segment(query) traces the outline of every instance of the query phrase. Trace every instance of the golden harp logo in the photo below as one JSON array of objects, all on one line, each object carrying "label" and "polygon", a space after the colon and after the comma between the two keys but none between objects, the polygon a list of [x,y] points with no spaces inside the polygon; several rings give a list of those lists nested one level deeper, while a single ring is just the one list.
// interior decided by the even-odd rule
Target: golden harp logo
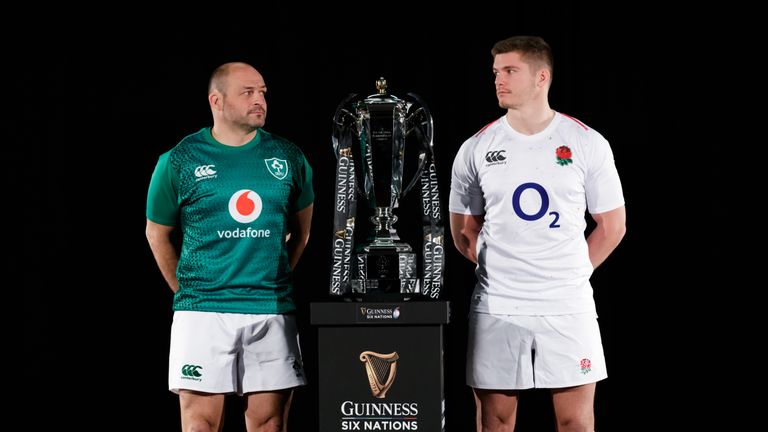
[{"label": "golden harp logo", "polygon": [[389,354],[382,354],[370,351],[365,351],[360,354],[360,361],[364,363],[365,368],[372,394],[376,398],[385,398],[387,392],[393,384],[396,375],[397,361],[399,357],[396,351]]}]

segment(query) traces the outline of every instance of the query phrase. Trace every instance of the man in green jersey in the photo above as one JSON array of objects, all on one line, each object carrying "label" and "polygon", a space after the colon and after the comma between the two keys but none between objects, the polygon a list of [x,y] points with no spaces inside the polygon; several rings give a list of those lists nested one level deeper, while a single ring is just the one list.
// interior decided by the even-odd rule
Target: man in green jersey
[{"label": "man in green jersey", "polygon": [[[213,127],[203,129],[182,139],[180,143],[160,157],[150,183],[147,201],[147,238],[160,270],[175,295],[169,366],[169,389],[179,394],[183,431],[218,431],[223,420],[225,394],[236,393],[246,396],[245,420],[248,431],[282,431],[293,387],[306,384],[301,359],[293,304],[292,271],[308,242],[313,205],[312,171],[301,150],[290,142],[262,129],[267,114],[266,85],[260,73],[249,64],[227,63],[217,68],[210,78],[208,99],[213,115]],[[177,251],[171,240],[171,233],[177,226],[183,233],[181,250]]]}]

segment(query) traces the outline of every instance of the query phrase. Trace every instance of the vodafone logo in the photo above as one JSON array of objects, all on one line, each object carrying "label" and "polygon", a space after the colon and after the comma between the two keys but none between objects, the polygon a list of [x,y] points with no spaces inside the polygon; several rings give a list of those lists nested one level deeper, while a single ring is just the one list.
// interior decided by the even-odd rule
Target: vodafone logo
[{"label": "vodafone logo", "polygon": [[242,223],[249,223],[255,220],[259,217],[262,210],[262,201],[260,196],[254,191],[244,189],[236,192],[230,197],[228,209],[230,214],[235,221]]}]

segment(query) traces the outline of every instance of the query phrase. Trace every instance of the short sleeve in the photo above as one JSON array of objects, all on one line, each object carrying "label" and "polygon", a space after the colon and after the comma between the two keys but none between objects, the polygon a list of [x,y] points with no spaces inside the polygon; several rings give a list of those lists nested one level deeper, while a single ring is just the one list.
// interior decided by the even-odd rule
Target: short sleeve
[{"label": "short sleeve", "polygon": [[590,160],[586,175],[586,197],[590,214],[597,214],[616,209],[624,205],[623,191],[611,148],[608,141],[598,134],[592,140]]},{"label": "short sleeve", "polygon": [[449,198],[449,212],[462,214],[481,215],[485,213],[485,202],[482,189],[480,185],[474,158],[474,140],[470,139],[464,143],[455,157],[452,169],[451,182],[451,188]]},{"label": "short sleeve", "polygon": [[179,213],[178,192],[175,177],[169,159],[170,152],[167,152],[159,158],[151,179],[147,196],[146,217],[153,222],[168,226],[175,226],[177,222]]},{"label": "short sleeve", "polygon": [[294,211],[299,211],[304,209],[314,202],[314,194],[312,182],[312,178],[313,172],[311,167],[302,153],[300,160],[299,166],[297,170],[297,185],[298,189],[296,195],[295,193],[296,198],[292,206]]}]

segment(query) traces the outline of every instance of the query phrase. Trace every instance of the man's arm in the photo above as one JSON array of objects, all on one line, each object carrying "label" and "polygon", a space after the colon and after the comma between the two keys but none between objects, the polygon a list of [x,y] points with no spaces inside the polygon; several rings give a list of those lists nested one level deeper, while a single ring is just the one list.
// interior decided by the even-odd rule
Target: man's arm
[{"label": "man's arm", "polygon": [[173,226],[168,226],[155,223],[147,219],[146,234],[147,240],[162,274],[171,289],[174,293],[179,290],[178,281],[176,275],[176,270],[178,263],[178,254],[171,242],[170,235],[174,228]]},{"label": "man's arm", "polygon": [[289,216],[289,229],[290,231],[287,243],[289,260],[290,265],[292,269],[294,268],[307,245],[310,233],[311,222],[313,211],[313,204],[310,204],[309,206]]},{"label": "man's arm", "polygon": [[625,223],[626,219],[625,207],[622,206],[613,210],[602,213],[591,215],[597,224],[595,228],[589,235],[587,239],[590,260],[594,269],[601,265],[618,245],[622,239],[626,231]]},{"label": "man's arm", "polygon": [[450,212],[450,221],[451,231],[455,246],[461,254],[477,265],[476,247],[478,236],[484,222],[484,215],[470,215]]}]

